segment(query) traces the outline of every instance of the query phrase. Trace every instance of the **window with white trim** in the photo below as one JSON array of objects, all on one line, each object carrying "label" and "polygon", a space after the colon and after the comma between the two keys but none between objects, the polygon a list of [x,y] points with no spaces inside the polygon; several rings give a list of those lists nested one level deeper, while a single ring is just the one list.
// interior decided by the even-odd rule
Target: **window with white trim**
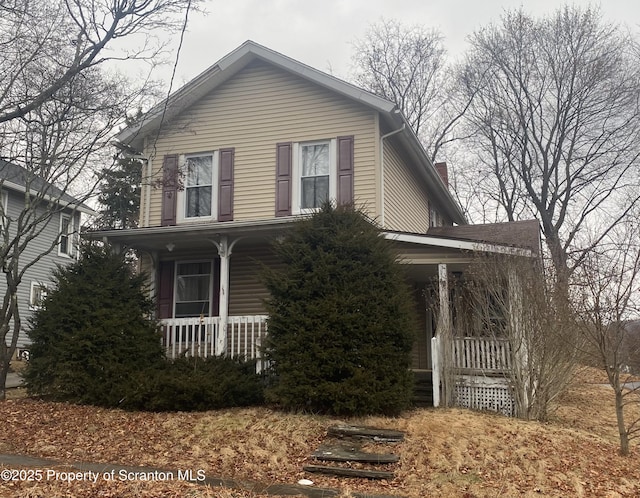
[{"label": "window with white trim", "polygon": [[332,140],[300,143],[294,144],[293,159],[294,182],[292,207],[294,214],[313,212],[329,199],[335,199],[337,194],[336,173],[336,139]]},{"label": "window with white trim", "polygon": [[60,217],[59,240],[58,247],[58,254],[62,256],[73,257],[74,251],[74,243],[73,236],[75,231],[72,216],[67,214],[61,214]]},{"label": "window with white trim", "polygon": [[213,275],[212,271],[213,265],[211,261],[191,261],[191,262],[176,263],[175,307],[174,312],[174,318],[201,316],[199,315],[209,316],[209,312],[211,305]]},{"label": "window with white trim", "polygon": [[8,195],[6,190],[0,190],[0,203],[1,207],[0,216],[0,230],[6,229],[7,224],[7,217],[8,199]]},{"label": "window with white trim", "polygon": [[217,186],[217,152],[207,153],[181,156],[181,168],[184,173],[184,189],[179,192],[178,203],[178,218],[184,220],[217,219],[217,204],[216,200]]},{"label": "window with white trim", "polygon": [[438,227],[443,225],[441,216],[439,214],[437,210],[430,206],[430,210],[429,223],[431,227]]},{"label": "window with white trim", "polygon": [[32,310],[40,309],[44,300],[47,295],[47,285],[39,282],[31,282],[30,296],[29,303],[29,308]]}]

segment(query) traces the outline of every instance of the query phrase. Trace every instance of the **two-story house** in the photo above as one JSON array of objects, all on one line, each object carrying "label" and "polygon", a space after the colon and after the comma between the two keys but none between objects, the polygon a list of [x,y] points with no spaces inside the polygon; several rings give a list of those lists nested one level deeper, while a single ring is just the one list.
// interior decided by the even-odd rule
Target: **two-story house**
[{"label": "two-story house", "polygon": [[[2,223],[0,243],[7,248],[7,260],[12,259],[19,252],[17,268],[18,273],[23,272],[17,291],[17,297],[21,327],[16,342],[16,352],[19,357],[28,357],[28,346],[29,342],[26,332],[29,318],[33,310],[38,308],[50,285],[51,273],[57,266],[64,266],[76,257],[78,248],[77,240],[82,212],[88,215],[94,214],[90,208],[22,167],[0,159],[0,216]],[[0,295],[5,296],[7,289],[6,279],[0,278]],[[10,331],[6,338],[8,346],[14,336]],[[4,267],[11,266],[8,260]]]},{"label": "two-story house", "polygon": [[[167,353],[258,355],[259,338],[266,332],[263,299],[267,296],[258,276],[260,263],[276,264],[270,250],[270,241],[284,233],[299,216],[311,213],[326,198],[342,203],[354,203],[385,229],[385,236],[395,241],[417,295],[441,272],[461,271],[475,250],[534,257],[539,247],[537,222],[467,228],[465,217],[448,189],[446,164],[433,164],[395,104],[248,40],[146,114],[139,122],[118,133],[117,140],[144,160],[145,167],[139,228],[96,232],[90,236],[138,250],[142,269],[148,272],[158,304],[158,316],[163,320]],[[421,308],[422,328],[414,350],[413,368],[428,371],[432,368],[431,340],[435,334],[434,321],[423,304],[416,304]]]}]

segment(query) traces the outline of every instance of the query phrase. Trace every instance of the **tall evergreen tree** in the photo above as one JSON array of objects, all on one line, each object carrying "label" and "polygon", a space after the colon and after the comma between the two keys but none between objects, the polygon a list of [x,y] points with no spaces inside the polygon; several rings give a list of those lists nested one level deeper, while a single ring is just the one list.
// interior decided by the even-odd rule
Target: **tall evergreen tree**
[{"label": "tall evergreen tree", "polygon": [[334,207],[328,202],[314,215],[297,223],[289,235],[275,244],[275,251],[284,264],[280,269],[265,269],[265,283],[271,295],[266,304],[269,312],[269,334],[265,354],[272,364],[274,383],[267,392],[267,399],[287,409],[298,409],[339,414],[396,413],[408,406],[412,392],[412,378],[409,371],[410,354],[414,340],[413,301],[401,268],[388,241],[382,237],[379,230],[359,211],[346,207]]},{"label": "tall evergreen tree", "polygon": [[139,159],[123,157],[117,160],[117,167],[112,169],[105,169],[102,174],[103,180],[100,186],[100,193],[98,200],[102,206],[96,224],[101,228],[137,228],[139,217],[142,171],[143,165]]}]

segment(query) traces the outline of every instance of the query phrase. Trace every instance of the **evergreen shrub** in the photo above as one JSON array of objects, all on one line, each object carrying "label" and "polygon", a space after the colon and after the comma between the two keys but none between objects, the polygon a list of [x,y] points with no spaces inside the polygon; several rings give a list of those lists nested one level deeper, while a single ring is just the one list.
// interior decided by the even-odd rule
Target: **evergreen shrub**
[{"label": "evergreen shrub", "polygon": [[144,275],[134,275],[124,256],[113,252],[108,248],[94,243],[83,245],[80,258],[67,267],[59,267],[53,274],[53,287],[39,309],[32,315],[29,336],[32,342],[30,348],[31,358],[25,372],[25,378],[29,392],[49,399],[106,406],[117,406],[123,398],[136,384],[139,372],[155,367],[164,360],[157,323],[149,319],[153,306],[144,287]]},{"label": "evergreen shrub", "polygon": [[166,362],[158,368],[142,373],[136,388],[122,403],[122,408],[152,411],[200,411],[232,407],[258,405],[263,402],[263,385],[261,377],[255,373],[255,361],[244,361],[238,358],[214,357],[204,358],[188,357]]},{"label": "evergreen shrub", "polygon": [[188,411],[257,404],[263,400],[262,380],[255,372],[255,363],[221,357],[201,358],[182,358],[175,361],[166,360],[161,344],[158,323],[149,319],[154,306],[145,288],[143,275],[134,275],[125,255],[115,254],[106,247],[94,244],[83,245],[80,259],[67,267],[57,269],[53,275],[53,286],[42,306],[32,317],[30,334],[31,342],[31,359],[25,371],[28,393],[52,400],[149,411]]},{"label": "evergreen shrub", "polygon": [[402,269],[389,241],[382,237],[379,229],[361,212],[351,207],[335,206],[326,202],[317,213],[299,222],[286,237],[275,243],[274,248],[283,264],[280,268],[264,269],[264,282],[271,295],[266,303],[269,315],[265,355],[271,363],[272,381],[266,392],[266,400],[286,409],[345,415],[359,415],[377,413],[394,414],[409,406],[412,394],[413,380],[409,370],[411,352],[415,335],[415,306]]}]

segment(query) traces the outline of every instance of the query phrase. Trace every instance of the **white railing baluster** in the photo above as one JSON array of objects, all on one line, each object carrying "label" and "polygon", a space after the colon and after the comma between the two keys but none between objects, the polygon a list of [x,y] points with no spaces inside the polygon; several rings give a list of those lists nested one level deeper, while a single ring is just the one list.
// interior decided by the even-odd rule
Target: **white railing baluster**
[{"label": "white railing baluster", "polygon": [[[188,352],[189,356],[214,356],[217,340],[222,328],[219,317],[192,317],[188,318],[163,319],[159,322],[164,331],[163,336],[164,346],[167,357],[174,359]],[[266,315],[249,315],[245,316],[232,316],[228,317],[226,354],[236,357],[243,356],[248,360],[254,359],[258,360],[257,368],[259,372],[262,367],[262,361],[260,357],[260,347],[262,340],[266,334]]]}]

